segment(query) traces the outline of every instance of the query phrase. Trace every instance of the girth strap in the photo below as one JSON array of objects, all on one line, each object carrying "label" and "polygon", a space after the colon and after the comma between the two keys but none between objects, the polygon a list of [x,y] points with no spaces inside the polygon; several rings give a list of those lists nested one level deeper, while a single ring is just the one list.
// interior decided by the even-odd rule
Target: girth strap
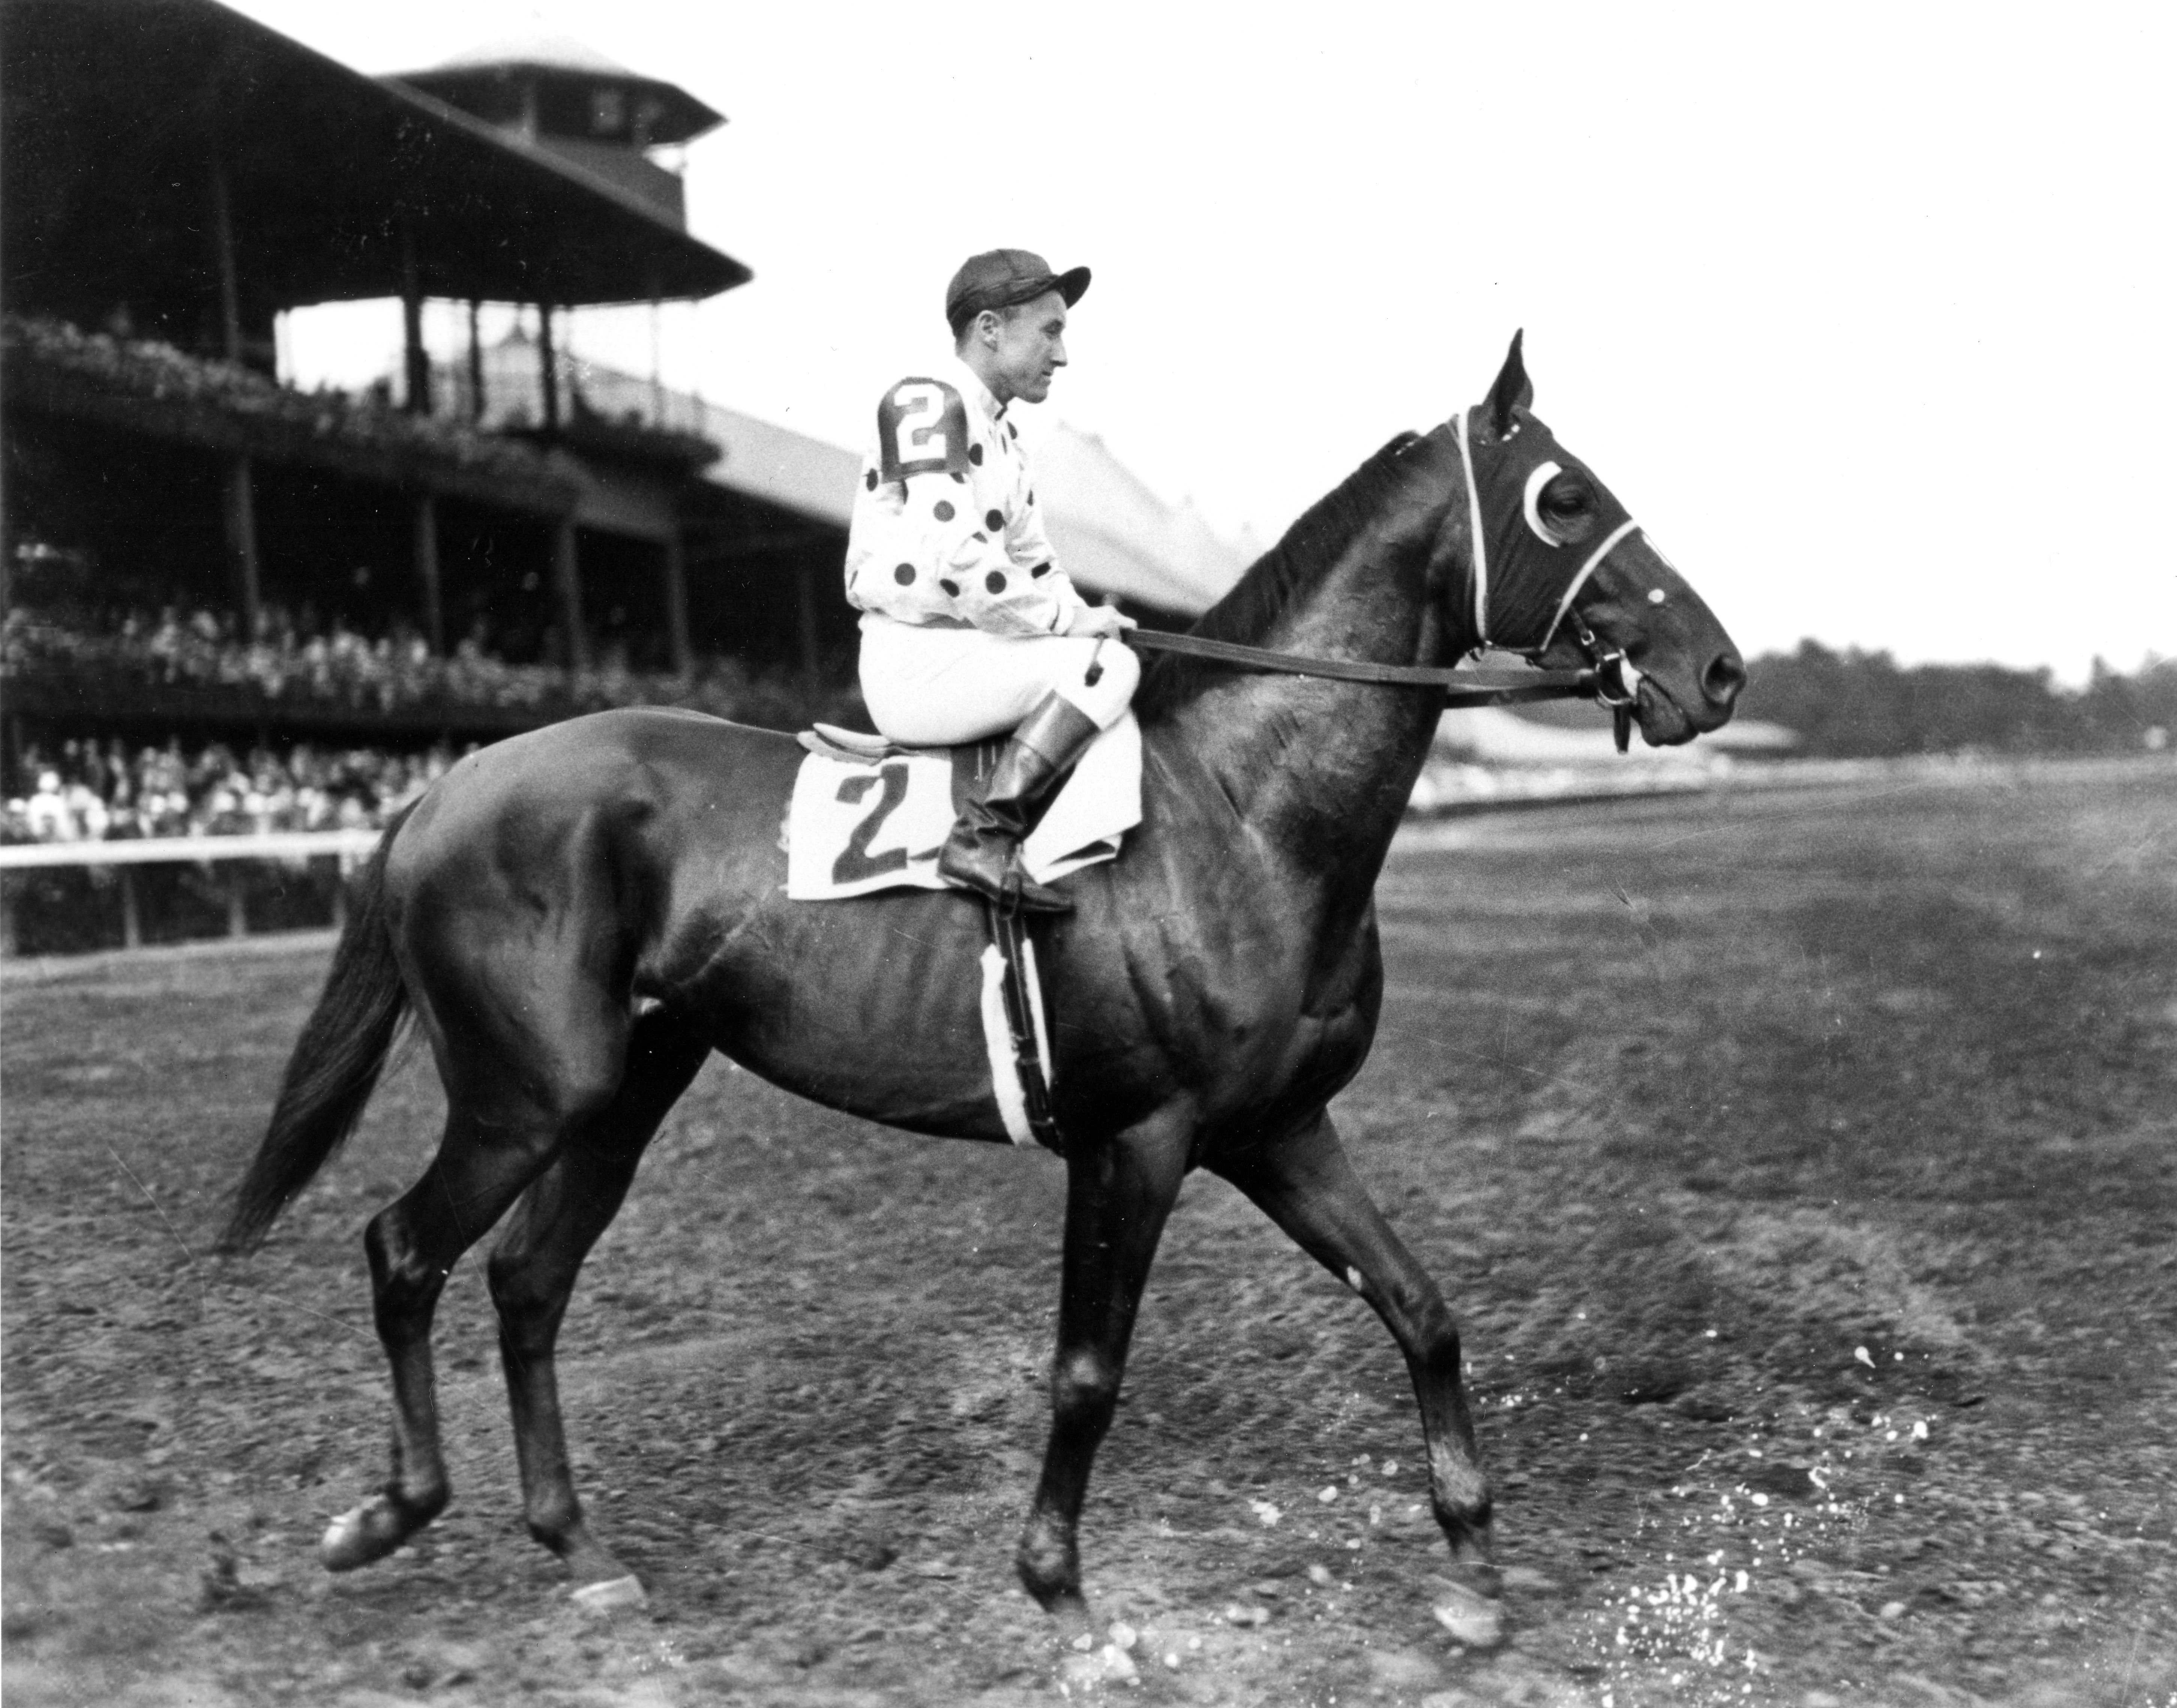
[{"label": "girth strap", "polygon": [[1021,913],[986,900],[985,911],[992,946],[1001,963],[1001,996],[1012,1057],[1009,1064],[993,1060],[994,1089],[1003,1113],[1007,1100],[996,1088],[996,1076],[1010,1066],[1018,1087],[1022,1105],[1016,1116],[1007,1117],[1015,1143],[1030,1141],[1062,1156],[1065,1147],[1051,1105],[1050,1087],[1053,1068],[1033,942]]}]

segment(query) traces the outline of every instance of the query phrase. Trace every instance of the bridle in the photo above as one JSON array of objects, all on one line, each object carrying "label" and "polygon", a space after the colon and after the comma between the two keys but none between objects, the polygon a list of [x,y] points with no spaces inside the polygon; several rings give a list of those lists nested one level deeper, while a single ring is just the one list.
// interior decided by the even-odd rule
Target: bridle
[{"label": "bridle", "polygon": [[[1627,751],[1641,674],[1622,647],[1607,649],[1574,608],[1575,598],[1600,565],[1619,544],[1641,529],[1630,516],[1619,523],[1596,546],[1568,582],[1539,641],[1528,647],[1497,641],[1490,632],[1488,602],[1487,533],[1474,460],[1469,409],[1454,417],[1450,423],[1469,495],[1470,549],[1468,587],[1476,643],[1470,655],[1477,658],[1492,651],[1514,652],[1537,666],[1569,619],[1572,636],[1587,660],[1591,686],[1587,696],[1612,710],[1618,750]],[[1523,496],[1532,523],[1534,496],[1539,483],[1530,477]],[[1515,420],[1506,435],[1508,439],[1520,429]]]},{"label": "bridle", "polygon": [[[1450,667],[1396,665],[1312,658],[1200,636],[1139,628],[1128,631],[1127,643],[1138,649],[1176,653],[1258,672],[1438,690],[1447,707],[1470,707],[1573,698],[1589,698],[1612,710],[1617,748],[1627,751],[1641,674],[1622,648],[1607,648],[1574,606],[1578,594],[1611,552],[1640,528],[1629,517],[1617,526],[1591,551],[1569,581],[1541,638],[1530,647],[1499,642],[1490,635],[1487,534],[1470,434],[1469,411],[1451,418],[1468,491],[1471,541],[1469,580],[1461,603],[1471,609],[1476,643],[1467,656],[1477,659],[1492,652],[1517,654],[1535,668],[1499,675]],[[1579,671],[1542,671],[1539,663],[1562,629],[1568,629],[1588,663]]]}]

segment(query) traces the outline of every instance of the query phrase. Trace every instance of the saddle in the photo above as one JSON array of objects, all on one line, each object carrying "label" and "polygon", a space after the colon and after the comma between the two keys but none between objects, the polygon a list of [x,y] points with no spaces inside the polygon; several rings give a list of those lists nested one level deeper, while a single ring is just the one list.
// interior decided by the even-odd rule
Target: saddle
[{"label": "saddle", "polygon": [[919,747],[896,742],[881,735],[856,731],[816,721],[810,728],[797,734],[797,742],[808,751],[847,763],[878,763],[887,758],[916,756],[946,756],[958,752],[982,753],[985,749],[994,752],[1002,746],[1004,738],[997,735],[962,748]]}]

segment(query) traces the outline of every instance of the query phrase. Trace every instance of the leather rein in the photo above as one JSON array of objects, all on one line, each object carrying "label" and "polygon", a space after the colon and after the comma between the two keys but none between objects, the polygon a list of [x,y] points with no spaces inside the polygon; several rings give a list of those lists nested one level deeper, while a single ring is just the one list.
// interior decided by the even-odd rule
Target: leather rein
[{"label": "leather rein", "polygon": [[1313,658],[1187,634],[1138,628],[1127,631],[1125,643],[1137,650],[1171,652],[1258,673],[1279,674],[1392,686],[1432,688],[1443,693],[1446,707],[1477,707],[1565,698],[1602,698],[1607,690],[1601,667],[1571,671],[1476,672],[1451,667],[1400,665]]},{"label": "leather rein", "polygon": [[[1573,606],[1574,598],[1604,557],[1636,527],[1629,522],[1610,535],[1587,559],[1561,596],[1542,643],[1524,656],[1532,658],[1546,650],[1559,627],[1568,625],[1590,663],[1578,671],[1476,672],[1449,667],[1390,664],[1308,657],[1192,635],[1138,628],[1127,631],[1126,643],[1138,650],[1176,653],[1250,671],[1438,690],[1446,707],[1476,707],[1573,698],[1591,699],[1612,710],[1618,749],[1627,750],[1640,674],[1620,648],[1607,650]],[[1480,643],[1475,651],[1500,650],[1487,635],[1486,545],[1465,415],[1453,418],[1473,508],[1473,596]]]}]

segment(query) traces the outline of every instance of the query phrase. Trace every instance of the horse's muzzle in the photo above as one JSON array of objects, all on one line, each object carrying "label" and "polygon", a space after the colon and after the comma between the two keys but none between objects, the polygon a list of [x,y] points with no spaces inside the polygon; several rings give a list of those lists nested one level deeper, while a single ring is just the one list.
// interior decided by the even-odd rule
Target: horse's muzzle
[{"label": "horse's muzzle", "polygon": [[1698,688],[1698,702],[1691,691],[1682,699],[1661,685],[1655,674],[1643,674],[1637,685],[1636,712],[1643,739],[1650,747],[1681,745],[1727,722],[1748,677],[1745,668],[1736,651],[1726,648],[1715,655],[1689,689]]}]

